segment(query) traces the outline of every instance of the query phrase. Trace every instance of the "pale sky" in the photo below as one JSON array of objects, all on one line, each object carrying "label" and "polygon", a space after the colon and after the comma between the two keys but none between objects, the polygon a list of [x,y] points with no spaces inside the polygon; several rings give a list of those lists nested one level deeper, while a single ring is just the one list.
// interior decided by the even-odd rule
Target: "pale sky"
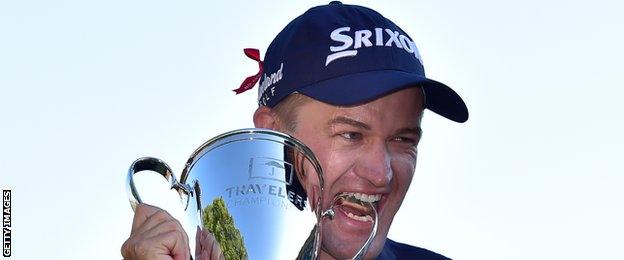
[{"label": "pale sky", "polygon": [[[428,111],[423,122],[424,133],[414,181],[388,235],[395,240],[430,249],[456,259],[624,259],[622,248],[624,229],[624,168],[621,161],[624,127],[621,100],[624,95],[621,62],[624,58],[623,5],[618,1],[343,1],[371,7],[398,24],[418,44],[428,76],[452,86],[465,99],[471,114],[467,124],[455,124]],[[291,20],[309,8],[328,1],[235,1],[214,3],[206,1],[38,1],[0,1],[0,188],[13,190],[13,259],[121,259],[119,248],[129,234],[133,214],[126,197],[124,179],[130,163],[140,156],[155,156],[167,161],[179,175],[188,156],[201,144],[215,135],[234,129],[252,127],[251,116],[256,106],[255,90],[236,96],[232,91],[248,76],[257,73],[257,64],[243,55],[242,48],[260,48],[262,56],[273,37]],[[155,201],[177,201],[172,196]]]}]

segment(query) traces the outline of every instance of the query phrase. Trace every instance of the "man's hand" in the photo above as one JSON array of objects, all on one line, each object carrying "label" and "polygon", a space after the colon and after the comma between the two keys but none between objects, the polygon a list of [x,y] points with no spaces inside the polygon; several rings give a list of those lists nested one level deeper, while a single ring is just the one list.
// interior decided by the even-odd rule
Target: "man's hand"
[{"label": "man's hand", "polygon": [[171,260],[190,260],[190,254],[188,238],[180,223],[167,212],[159,208],[145,204],[139,204],[136,209],[133,221],[131,233],[130,237],[126,240],[121,249],[122,256],[127,260]]},{"label": "man's hand", "polygon": [[198,226],[197,228],[196,239],[195,260],[226,260],[219,245],[214,235],[206,230],[201,230]]}]

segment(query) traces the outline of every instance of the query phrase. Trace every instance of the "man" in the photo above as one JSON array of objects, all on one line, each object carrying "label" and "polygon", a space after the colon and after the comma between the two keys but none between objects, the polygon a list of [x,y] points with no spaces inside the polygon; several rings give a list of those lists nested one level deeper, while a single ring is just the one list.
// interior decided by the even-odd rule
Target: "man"
[{"label": "man", "polygon": [[[448,259],[440,255],[427,250],[398,243],[386,238],[390,225],[403,200],[411,182],[416,166],[417,146],[421,136],[421,119],[425,107],[455,122],[465,122],[468,118],[468,111],[463,101],[453,90],[441,83],[425,78],[420,55],[414,41],[395,24],[371,9],[333,2],[328,5],[312,8],[286,26],[270,44],[258,75],[248,78],[236,92],[241,92],[253,87],[260,76],[259,107],[253,116],[255,127],[273,129],[290,134],[307,144],[319,160],[325,176],[322,207],[327,209],[336,196],[351,194],[359,199],[374,202],[379,218],[377,234],[366,255],[366,259]],[[155,251],[177,259],[188,259],[187,239],[179,224],[167,214],[149,206],[142,206],[135,216],[132,235],[122,248],[122,254],[129,259],[140,259],[139,254],[148,255]],[[325,223],[322,228],[321,259],[350,259],[367,238],[371,223],[357,211],[348,207],[338,207],[333,220]],[[195,253],[220,257],[219,247],[207,233],[203,235],[203,246]],[[247,55],[259,61],[254,52],[247,51]]]}]

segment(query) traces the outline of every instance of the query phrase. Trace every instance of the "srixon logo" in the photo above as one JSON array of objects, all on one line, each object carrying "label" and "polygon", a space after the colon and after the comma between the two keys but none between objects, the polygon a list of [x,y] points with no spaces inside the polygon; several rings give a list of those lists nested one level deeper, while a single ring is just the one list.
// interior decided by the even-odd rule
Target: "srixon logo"
[{"label": "srixon logo", "polygon": [[330,46],[331,54],[327,56],[325,66],[337,59],[345,57],[356,56],[359,48],[365,48],[375,46],[393,47],[402,49],[408,53],[414,55],[422,64],[420,55],[415,43],[406,36],[401,34],[397,31],[389,30],[391,29],[375,28],[372,30],[358,30],[351,33],[351,27],[341,27],[331,31],[330,38],[334,41],[343,44],[335,46]]}]

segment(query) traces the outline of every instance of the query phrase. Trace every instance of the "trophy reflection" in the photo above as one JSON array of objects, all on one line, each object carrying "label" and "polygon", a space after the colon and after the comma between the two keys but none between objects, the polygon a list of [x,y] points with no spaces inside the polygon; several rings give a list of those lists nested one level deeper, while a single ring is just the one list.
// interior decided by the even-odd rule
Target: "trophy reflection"
[{"label": "trophy reflection", "polygon": [[[127,176],[127,184],[129,199],[133,210],[141,200],[133,179],[134,174],[143,171],[157,172],[168,180],[172,189],[176,190],[180,197],[185,211],[185,220],[181,222],[189,238],[190,247],[194,252],[196,231],[198,227],[213,234],[227,260],[246,259],[318,259],[323,218],[330,221],[333,216],[333,206],[349,202],[349,198],[335,198],[334,205],[322,210],[320,206],[323,187],[323,175],[320,165],[309,148],[299,141],[285,134],[265,129],[241,129],[222,134],[201,145],[189,158],[178,182],[167,164],[158,159],[149,157],[137,159],[131,166]],[[354,253],[353,259],[362,259],[376,231],[377,215],[372,204],[363,204],[359,202],[361,207],[369,209],[374,223],[370,235],[359,251]]]}]

